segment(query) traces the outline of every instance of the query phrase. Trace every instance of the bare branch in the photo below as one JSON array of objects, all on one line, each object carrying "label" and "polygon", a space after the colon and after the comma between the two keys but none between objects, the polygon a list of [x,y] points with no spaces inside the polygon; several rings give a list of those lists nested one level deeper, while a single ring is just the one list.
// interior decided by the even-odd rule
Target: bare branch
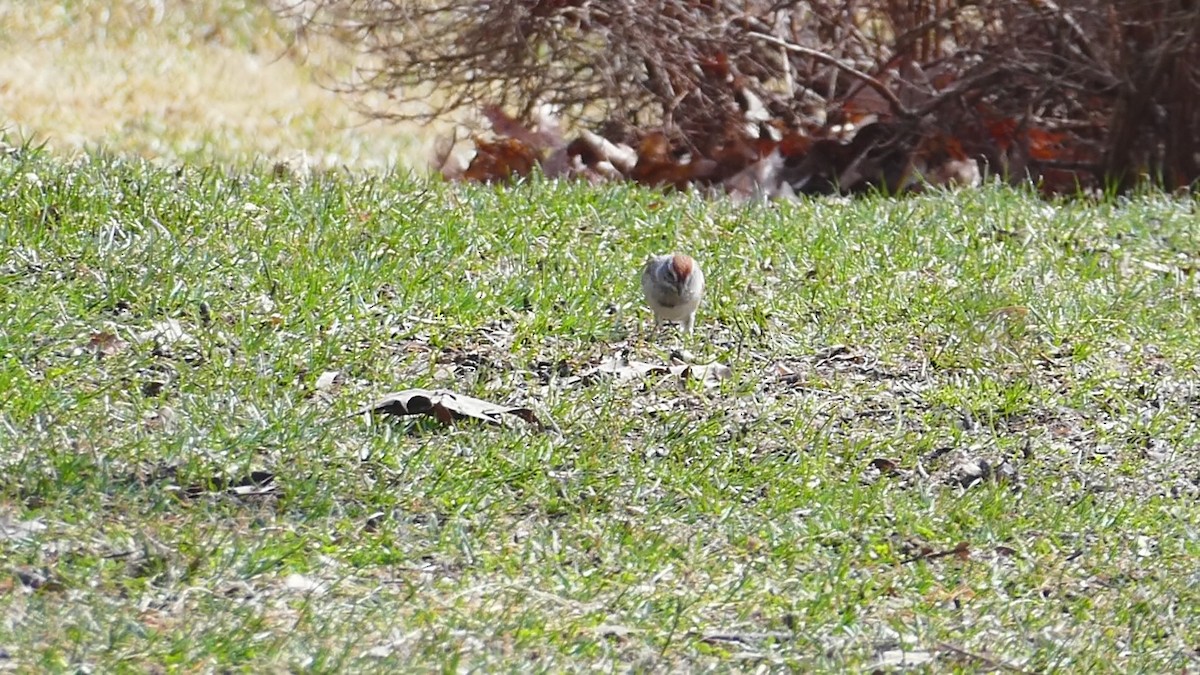
[{"label": "bare branch", "polygon": [[876,91],[887,100],[893,111],[897,116],[906,119],[911,119],[914,115],[886,85],[870,75],[837,58],[816,50],[794,44],[773,36],[756,32],[748,32],[748,36],[774,44],[792,52],[806,55],[833,66],[863,82]]}]

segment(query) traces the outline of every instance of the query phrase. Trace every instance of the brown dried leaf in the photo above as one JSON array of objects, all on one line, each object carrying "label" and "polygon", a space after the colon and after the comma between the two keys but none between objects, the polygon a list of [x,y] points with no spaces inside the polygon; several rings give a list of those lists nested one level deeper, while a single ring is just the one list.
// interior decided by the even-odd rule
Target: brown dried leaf
[{"label": "brown dried leaf", "polygon": [[914,167],[926,183],[933,186],[977,186],[982,180],[978,164],[975,160],[968,157],[958,138],[940,132],[921,138],[913,157]]},{"label": "brown dried leaf", "polygon": [[970,551],[969,542],[963,541],[957,544],[951,552],[957,559],[965,561],[970,559]]},{"label": "brown dried leaf", "polygon": [[515,176],[526,176],[530,174],[538,159],[537,152],[527,144],[517,139],[507,138],[494,141],[488,141],[478,138],[474,141],[477,152],[466,171],[462,173],[462,179],[471,181],[484,182],[506,181]]},{"label": "brown dried leaf", "polygon": [[1062,159],[1064,153],[1063,142],[1067,137],[1067,133],[1035,128],[1031,128],[1025,131],[1029,147],[1029,156],[1035,159],[1045,160]]},{"label": "brown dried leaf", "polygon": [[497,106],[487,106],[482,111],[485,118],[489,120],[496,135],[502,137],[517,140],[536,152],[554,148],[562,145],[562,138],[557,128],[545,129],[531,130],[520,121],[510,116]]},{"label": "brown dried leaf", "polygon": [[631,177],[636,181],[648,186],[662,186],[669,185],[679,189],[684,189],[691,183],[711,175],[716,171],[718,165],[713,160],[697,157],[688,162],[683,162],[671,156],[669,140],[663,132],[656,132],[643,139],[638,149],[638,160],[631,173]]},{"label": "brown dried leaf", "polygon": [[88,348],[95,353],[103,357],[108,357],[116,355],[128,347],[128,343],[110,331],[100,331],[91,333],[88,344]]},{"label": "brown dried leaf", "polygon": [[1022,306],[1007,306],[996,309],[991,312],[991,317],[996,320],[1005,321],[1023,321],[1029,315],[1029,308]]},{"label": "brown dried leaf", "polygon": [[901,561],[901,565],[921,560],[932,560],[949,556],[953,556],[961,560],[969,560],[970,556],[970,548],[969,543],[965,541],[961,541],[952,548],[947,550],[935,551],[931,548],[927,546],[922,546],[921,551],[917,554]]},{"label": "brown dried leaf", "polygon": [[884,458],[876,458],[871,461],[870,465],[885,475],[896,475],[900,473],[899,469],[900,461],[896,459]]}]

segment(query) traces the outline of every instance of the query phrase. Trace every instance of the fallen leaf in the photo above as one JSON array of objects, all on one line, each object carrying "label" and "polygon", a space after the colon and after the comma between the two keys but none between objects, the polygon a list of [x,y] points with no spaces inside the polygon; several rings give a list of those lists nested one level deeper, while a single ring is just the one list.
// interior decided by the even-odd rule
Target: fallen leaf
[{"label": "fallen leaf", "polygon": [[391,641],[370,648],[363,653],[369,658],[380,659],[387,658],[404,645],[399,641]]},{"label": "fallen leaf", "polygon": [[669,138],[662,132],[653,132],[643,139],[637,150],[638,161],[629,173],[633,179],[645,185],[658,186],[670,185],[682,190],[692,182],[712,175],[717,169],[716,162],[705,158],[683,161],[672,155]]},{"label": "fallen leaf", "polygon": [[930,547],[924,546],[919,554],[915,555],[901,561],[901,564],[905,564],[920,560],[931,560],[949,556],[953,556],[961,560],[969,560],[970,556],[970,548],[968,542],[964,541],[958,543],[951,549],[940,551],[933,551]]},{"label": "fallen leaf", "polygon": [[518,139],[506,138],[491,142],[480,139],[475,140],[477,154],[461,177],[465,180],[483,182],[507,181],[514,176],[528,176],[537,162],[537,151]]},{"label": "fallen leaf", "polygon": [[340,386],[345,379],[340,371],[331,370],[322,372],[315,384],[315,390],[323,392],[335,392]]},{"label": "fallen leaf", "polygon": [[180,322],[175,319],[169,319],[162,321],[154,322],[149,329],[140,332],[136,335],[136,339],[139,343],[154,342],[160,345],[169,345],[179,342],[192,340],[191,336],[184,330]]},{"label": "fallen leaf", "polygon": [[65,590],[65,585],[54,573],[47,568],[37,569],[30,567],[16,567],[13,572],[22,585],[32,590],[37,590],[47,592],[55,592]]},{"label": "fallen leaf", "polygon": [[706,387],[714,387],[719,386],[720,382],[732,376],[732,369],[724,364],[715,362],[707,364],[691,364],[677,365],[670,368],[671,372],[682,379],[697,379]]},{"label": "fallen leaf", "polygon": [[319,593],[328,590],[330,583],[316,579],[297,573],[292,573],[287,576],[284,581],[284,588],[289,591],[308,594]]},{"label": "fallen leaf", "polygon": [[1063,150],[1062,143],[1067,137],[1065,132],[1052,131],[1036,128],[1028,128],[1025,133],[1028,140],[1030,157],[1043,160],[1054,160],[1059,158]]},{"label": "fallen leaf", "polygon": [[97,354],[106,357],[113,356],[122,351],[128,346],[128,343],[120,338],[114,333],[107,331],[98,331],[91,334],[89,339],[88,348]]},{"label": "fallen leaf", "polygon": [[685,363],[672,365],[656,364],[628,359],[623,356],[615,356],[583,374],[584,378],[605,375],[615,376],[619,381],[625,381],[644,378],[651,375],[671,374],[683,380],[692,379],[699,379],[705,387],[714,387],[732,375],[732,369],[727,365],[715,362],[707,364],[689,364]]},{"label": "fallen leaf", "polygon": [[848,345],[842,344],[836,344],[824,348],[816,352],[813,356],[815,361],[818,366],[834,361],[851,361],[860,357]]},{"label": "fallen leaf", "polygon": [[643,629],[616,624],[602,624],[590,629],[593,634],[600,637],[611,638],[619,640],[623,640],[633,635],[644,633]]},{"label": "fallen leaf", "polygon": [[[582,130],[579,138],[568,147],[568,153],[579,156],[585,166],[594,166],[606,161],[622,174],[628,174],[636,166],[638,159],[637,152],[629,145],[614,143],[588,130]],[[655,208],[653,204],[649,207],[652,211]]]},{"label": "fallen leaf", "polygon": [[1001,307],[992,311],[989,315],[989,320],[996,322],[1021,322],[1025,320],[1029,314],[1029,310],[1026,306],[1011,306]]},{"label": "fallen leaf", "polygon": [[170,381],[169,375],[164,373],[159,377],[147,380],[141,383],[140,390],[142,395],[148,398],[159,396]]},{"label": "fallen leaf", "polygon": [[960,560],[970,560],[970,548],[968,542],[962,541],[957,544],[951,553]]},{"label": "fallen leaf", "polygon": [[47,526],[40,519],[35,519],[23,521],[14,521],[9,519],[6,514],[0,517],[0,541],[13,541],[30,539],[36,534],[45,530]]},{"label": "fallen leaf", "polygon": [[582,375],[586,378],[597,374],[614,376],[619,380],[641,379],[651,374],[665,374],[670,372],[670,366],[632,360],[620,355],[610,358]]},{"label": "fallen leaf", "polygon": [[954,469],[953,479],[964,487],[970,487],[981,483],[992,475],[992,465],[985,459],[978,459],[964,462]]},{"label": "fallen leaf", "polygon": [[792,192],[790,185],[781,179],[786,159],[777,149],[750,164],[725,181],[726,189],[733,195],[740,198],[763,197],[780,197],[785,185],[788,193]]},{"label": "fallen leaf", "polygon": [[499,106],[485,106],[482,111],[483,115],[491,124],[496,135],[517,140],[535,152],[540,152],[560,146],[564,144],[560,131],[554,123],[553,119],[548,117],[540,121],[535,131],[531,129],[519,120],[510,116]]},{"label": "fallen leaf", "polygon": [[871,461],[870,465],[885,475],[896,475],[900,473],[899,468],[900,460],[885,458],[876,458]]},{"label": "fallen leaf", "polygon": [[275,488],[274,482],[275,476],[272,472],[259,470],[233,480],[219,476],[215,476],[202,483],[194,484],[184,489],[184,494],[189,497],[197,497],[207,493],[227,492],[237,496],[251,496],[262,495],[274,492]]},{"label": "fallen leaf", "polygon": [[936,654],[927,651],[919,650],[908,651],[902,650],[889,650],[881,653],[876,661],[865,668],[865,672],[884,672],[899,669],[913,669],[923,665],[928,664],[936,659]]},{"label": "fallen leaf", "polygon": [[1008,459],[1004,459],[999,466],[995,467],[992,474],[993,478],[998,482],[1011,484],[1017,482],[1019,477],[1016,466]]},{"label": "fallen leaf", "polygon": [[473,419],[495,425],[503,425],[504,415],[513,415],[541,429],[543,425],[530,408],[505,406],[442,389],[433,390],[415,388],[387,394],[371,404],[356,411],[353,416],[369,413],[397,416],[426,415],[448,424],[465,419]]},{"label": "fallen leaf", "polygon": [[156,410],[147,412],[143,417],[143,423],[146,429],[150,431],[172,431],[176,425],[176,412],[170,406],[164,406]]}]

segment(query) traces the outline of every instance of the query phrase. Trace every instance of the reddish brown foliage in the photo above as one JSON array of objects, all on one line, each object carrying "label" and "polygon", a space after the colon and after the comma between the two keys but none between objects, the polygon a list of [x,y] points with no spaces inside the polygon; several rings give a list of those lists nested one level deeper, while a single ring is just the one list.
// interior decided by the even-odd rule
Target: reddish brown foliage
[{"label": "reddish brown foliage", "polygon": [[515,176],[528,175],[538,163],[538,156],[534,148],[525,141],[514,138],[505,138],[495,141],[489,141],[478,138],[475,141],[476,154],[474,160],[461,177],[466,180],[485,182],[510,179]]},{"label": "reddish brown foliage", "polygon": [[[1006,0],[984,3],[951,0],[531,0],[388,2],[381,0],[306,0],[306,13],[314,24],[335,28],[364,51],[353,90],[385,93],[397,100],[423,103],[422,108],[372,109],[380,117],[430,119],[457,109],[483,110],[498,140],[481,143],[477,159],[461,178],[495,180],[526,173],[539,163],[548,174],[603,179],[622,177],[654,185],[718,185],[771,195],[909,187],[919,182],[974,181],[979,168],[1015,181],[1033,178],[1048,192],[1073,192],[1078,186],[1127,188],[1146,177],[1174,189],[1200,180],[1200,3],[1195,0]],[[540,103],[554,107],[574,127],[598,131],[564,142],[555,124],[533,123]],[[431,97],[421,85],[433,85],[439,93]]]}]

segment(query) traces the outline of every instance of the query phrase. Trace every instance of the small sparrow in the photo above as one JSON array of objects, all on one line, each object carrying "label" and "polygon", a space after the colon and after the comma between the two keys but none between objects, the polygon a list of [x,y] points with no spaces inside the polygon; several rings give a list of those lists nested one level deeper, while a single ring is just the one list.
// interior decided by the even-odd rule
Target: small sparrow
[{"label": "small sparrow", "polygon": [[694,259],[684,254],[650,256],[644,265],[641,276],[642,289],[647,303],[655,315],[655,330],[665,321],[679,322],[685,332],[691,333],[694,326],[695,314],[700,304],[704,290],[704,274]]}]

